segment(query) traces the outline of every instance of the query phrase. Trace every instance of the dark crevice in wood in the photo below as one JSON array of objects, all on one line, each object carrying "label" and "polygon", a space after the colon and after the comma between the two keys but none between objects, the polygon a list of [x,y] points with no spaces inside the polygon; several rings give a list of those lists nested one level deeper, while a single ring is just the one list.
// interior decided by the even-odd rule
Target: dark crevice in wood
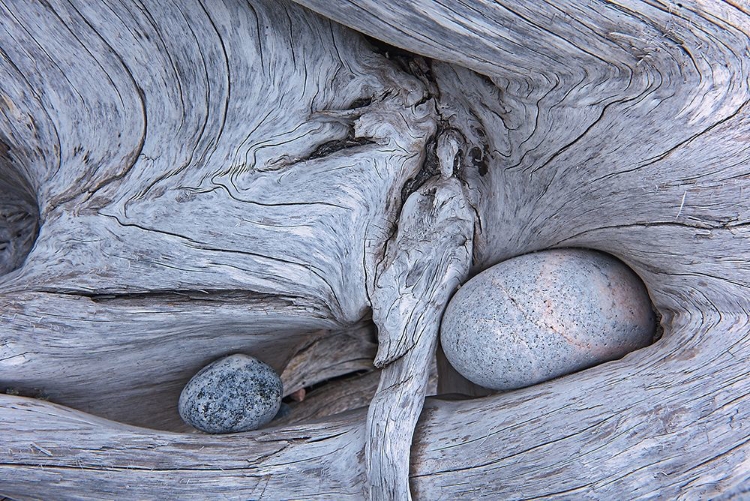
[{"label": "dark crevice in wood", "polygon": [[432,71],[432,59],[412,53],[402,49],[395,47],[371,37],[364,36],[375,52],[383,56],[394,64],[401,71],[418,79],[425,85],[426,91],[424,97],[415,105],[418,106],[430,100],[439,96],[439,91],[435,77]]},{"label": "dark crevice in wood", "polygon": [[273,426],[286,426],[294,424],[303,424],[315,420],[342,413],[369,405],[378,385],[380,371],[368,370],[359,370],[324,380],[305,388],[301,398],[292,396],[286,396],[282,403],[283,411],[269,424]]},{"label": "dark crevice in wood", "polygon": [[402,206],[411,194],[417,191],[420,187],[424,185],[426,181],[438,175],[440,171],[438,162],[437,151],[437,142],[436,138],[440,135],[441,131],[440,125],[438,125],[438,131],[435,136],[431,137],[426,144],[426,151],[425,160],[419,172],[413,177],[407,180],[401,190],[401,198]]},{"label": "dark crevice in wood", "polygon": [[30,184],[19,171],[14,164],[12,156],[12,147],[0,138],[0,276],[8,273],[21,267],[35,242],[39,231],[39,211],[36,196]]},{"label": "dark crevice in wood", "polygon": [[299,160],[299,162],[303,162],[326,157],[343,150],[376,143],[368,137],[356,137],[353,125],[350,125],[348,134],[346,138],[339,140],[334,140],[326,142],[320,145],[309,155]]},{"label": "dark crevice in wood", "polygon": [[[363,375],[372,372],[367,370],[360,370],[345,374],[344,374],[327,379],[313,384],[303,389],[308,393],[320,389],[328,385],[334,384],[343,380],[349,379]],[[292,400],[290,396],[284,397],[284,401],[288,402]]]},{"label": "dark crevice in wood", "polygon": [[275,166],[273,170],[294,164],[306,162],[312,160],[324,158],[339,152],[350,149],[368,145],[376,145],[377,142],[366,136],[357,136],[355,131],[354,120],[356,117],[373,103],[373,96],[366,96],[355,99],[346,109],[354,112],[351,116],[341,120],[346,124],[347,130],[346,138],[327,141],[319,145],[309,154],[293,160],[280,162]]},{"label": "dark crevice in wood", "polygon": [[19,396],[41,400],[48,401],[50,400],[50,396],[46,392],[44,389],[36,388],[21,388],[14,386],[5,386],[0,388],[0,393],[3,394],[15,396]]},{"label": "dark crevice in wood", "polygon": [[423,58],[405,50],[394,46],[372,37],[363,34],[364,39],[369,43],[374,52],[381,55],[398,66],[400,70],[410,74],[413,74],[411,67],[415,58]]},{"label": "dark crevice in wood", "polygon": [[370,105],[373,101],[372,97],[362,97],[364,98],[359,98],[354,101],[349,105],[348,109],[355,110],[355,109],[364,108]]},{"label": "dark crevice in wood", "polygon": [[232,290],[226,289],[222,290],[214,289],[186,290],[165,290],[136,293],[117,293],[113,294],[76,292],[72,293],[54,291],[55,294],[72,295],[86,297],[97,303],[107,304],[112,306],[121,305],[134,306],[138,303],[148,304],[161,303],[168,303],[172,304],[181,303],[208,302],[217,302],[223,304],[235,304],[247,306],[250,302],[261,302],[265,304],[282,303],[289,305],[295,304],[303,298],[292,296],[281,296],[253,291],[237,289]]},{"label": "dark crevice in wood", "polygon": [[[377,348],[376,330],[371,321],[364,321],[357,325],[342,331],[329,333],[316,338],[311,342],[300,347],[297,352],[288,363],[281,376],[284,384],[284,395],[300,402],[311,392],[334,392],[347,378],[371,372],[375,369],[372,364]],[[356,395],[349,394],[353,398],[360,398]]]}]

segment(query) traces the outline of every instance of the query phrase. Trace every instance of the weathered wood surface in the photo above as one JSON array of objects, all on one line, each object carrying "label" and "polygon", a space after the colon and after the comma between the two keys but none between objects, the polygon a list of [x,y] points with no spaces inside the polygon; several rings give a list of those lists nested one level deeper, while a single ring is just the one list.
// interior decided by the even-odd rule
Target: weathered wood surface
[{"label": "weathered wood surface", "polygon": [[[43,223],[36,245],[22,268],[2,278],[4,332],[2,381],[5,386],[41,388],[51,400],[119,421],[167,429],[181,429],[175,405],[180,388],[200,367],[224,354],[244,350],[281,371],[298,346],[323,330],[343,331],[367,314],[366,274],[390,232],[401,198],[401,185],[419,169],[425,141],[434,122],[421,98],[420,83],[371,52],[359,36],[295,6],[273,2],[251,6],[232,1],[204,10],[200,3],[144,9],[128,2],[107,7],[10,3],[3,10],[5,64],[4,99],[9,116],[2,133],[14,167],[35,181]],[[36,64],[22,66],[29,56]]]},{"label": "weathered wood surface", "polygon": [[[744,418],[750,411],[750,382],[746,376],[747,325],[715,313],[706,317],[706,324],[688,314],[668,320],[671,336],[661,341],[655,350],[643,350],[621,359],[541,386],[470,401],[428,400],[416,433],[411,471],[413,492],[418,499],[535,499],[541,497],[553,499],[731,499],[746,496],[750,485],[750,440]],[[279,499],[302,497],[313,499],[361,499],[365,480],[362,453],[365,441],[365,410],[312,424],[227,436],[174,434],[127,427],[37,400],[5,397],[0,408],[5,422],[14,432],[4,432],[0,474],[6,494],[20,497],[70,497],[94,499],[118,494],[133,498],[153,497],[168,490],[181,498],[200,499],[210,492],[236,499]],[[720,352],[695,347],[719,328],[732,349]],[[30,489],[29,479],[41,481]]]},{"label": "weathered wood surface", "polygon": [[[0,3],[0,148],[0,230],[24,213],[26,234],[34,233],[29,191],[39,204],[40,234],[24,265],[0,279],[0,385],[72,407],[4,395],[0,405],[0,493],[21,499],[120,495],[154,497],[165,489],[187,499],[214,493],[240,498],[361,498],[373,482],[375,497],[407,498],[403,456],[367,479],[365,443],[373,437],[363,410],[311,423],[226,437],[151,431],[106,421],[80,412],[163,430],[184,431],[175,412],[178,390],[200,366],[224,354],[242,351],[258,356],[279,370],[312,340],[352,331],[377,308],[376,283],[386,279],[387,247],[398,243],[395,223],[414,188],[409,178],[441,176],[429,156],[459,155],[448,178],[460,181],[474,221],[472,273],[517,254],[550,247],[577,246],[611,252],[642,277],[663,320],[664,336],[657,344],[619,360],[534,387],[469,401],[427,400],[411,449],[411,490],[415,498],[727,498],[750,493],[750,431],[741,417],[750,413],[750,106],[750,11],[740,2],[461,2],[300,2],[327,16],[391,44],[435,59],[425,60],[368,45],[357,34],[288,3],[225,1],[217,3]],[[406,342],[407,353],[382,372],[407,374],[432,350],[409,350],[410,337],[393,337],[390,343]],[[444,251],[438,247],[422,261],[405,255],[401,286]],[[410,444],[413,430],[404,425],[375,448]],[[16,268],[19,245],[2,254],[5,269]],[[442,305],[432,303],[426,332],[435,331]],[[400,421],[416,419],[422,401],[410,401]]]},{"label": "weathered wood surface", "polygon": [[352,329],[335,333],[323,332],[319,338],[314,338],[306,345],[302,346],[286,365],[281,377],[283,384],[285,397],[301,389],[319,384],[331,379],[354,373],[373,370],[373,362],[377,348],[374,325],[368,323]]},{"label": "weathered wood surface", "polygon": [[452,176],[456,150],[449,148],[446,156],[438,155],[440,178],[436,181],[429,181],[407,199],[402,209],[397,232],[389,244],[372,295],[373,319],[378,327],[378,353],[374,363],[384,367],[377,391],[369,407],[367,422],[366,466],[371,485],[370,498],[375,499],[394,499],[408,494],[409,470],[408,460],[414,428],[420,415],[438,342],[438,331],[442,314],[453,292],[467,278],[471,262],[474,216],[460,182]]}]

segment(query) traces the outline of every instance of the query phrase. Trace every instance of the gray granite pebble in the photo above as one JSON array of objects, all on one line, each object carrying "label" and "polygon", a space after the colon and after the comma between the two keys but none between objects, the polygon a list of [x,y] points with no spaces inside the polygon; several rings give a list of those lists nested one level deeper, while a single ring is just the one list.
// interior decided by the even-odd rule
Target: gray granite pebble
[{"label": "gray granite pebble", "polygon": [[178,407],[179,413],[184,421],[199,430],[211,433],[227,433],[247,431],[257,429],[272,420],[279,410],[283,389],[281,379],[271,367],[252,357],[241,354],[234,354],[218,360],[201,369],[185,386],[180,396]]},{"label": "gray granite pebble", "polygon": [[457,371],[473,382],[490,389],[505,390],[528,386],[614,359],[651,343],[656,329],[655,316],[645,287],[637,275],[620,261],[606,254],[586,250],[566,249],[545,251],[510,259],[488,269],[468,281],[452,298],[444,314],[441,327],[441,343],[446,356]]}]

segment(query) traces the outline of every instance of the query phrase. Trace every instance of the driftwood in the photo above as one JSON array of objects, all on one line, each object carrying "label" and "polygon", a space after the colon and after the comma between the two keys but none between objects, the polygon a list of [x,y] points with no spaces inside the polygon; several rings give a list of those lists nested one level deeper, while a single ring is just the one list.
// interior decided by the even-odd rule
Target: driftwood
[{"label": "driftwood", "polygon": [[[322,499],[585,498],[728,498],[750,492],[750,432],[742,420],[750,411],[750,87],[750,9],[740,2],[483,2],[324,2],[236,1],[163,3],[114,0],[104,3],[0,3],[0,390],[0,494],[15,498],[183,498]],[[552,247],[585,247],[611,253],[641,276],[661,317],[662,339],[620,360],[529,388],[472,399],[445,395],[425,399],[442,309],[455,288],[469,276],[509,257]],[[191,375],[211,360],[235,352],[250,353],[282,372],[287,394],[319,384],[318,403],[256,432],[217,437],[189,432],[175,411],[178,394]],[[440,393],[486,394],[453,374],[438,357]]]}]

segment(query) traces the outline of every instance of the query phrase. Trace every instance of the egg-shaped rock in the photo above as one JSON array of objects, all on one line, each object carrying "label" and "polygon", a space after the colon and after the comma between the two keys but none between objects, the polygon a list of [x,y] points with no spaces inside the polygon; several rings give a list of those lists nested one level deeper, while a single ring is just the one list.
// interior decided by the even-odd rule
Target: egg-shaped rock
[{"label": "egg-shaped rock", "polygon": [[458,290],[447,306],[441,325],[441,344],[447,358],[457,371],[472,382],[490,389],[505,390],[528,386],[614,359],[651,343],[656,329],[656,320],[646,288],[637,275],[619,260],[599,252],[577,249],[564,249],[538,252],[510,259],[487,269],[470,280]]},{"label": "egg-shaped rock", "polygon": [[247,431],[257,429],[272,420],[279,410],[283,389],[281,379],[271,367],[253,357],[241,354],[235,354],[215,361],[202,369],[187,383],[180,396],[178,407],[179,413],[183,420],[199,430],[211,433],[227,433]]}]

